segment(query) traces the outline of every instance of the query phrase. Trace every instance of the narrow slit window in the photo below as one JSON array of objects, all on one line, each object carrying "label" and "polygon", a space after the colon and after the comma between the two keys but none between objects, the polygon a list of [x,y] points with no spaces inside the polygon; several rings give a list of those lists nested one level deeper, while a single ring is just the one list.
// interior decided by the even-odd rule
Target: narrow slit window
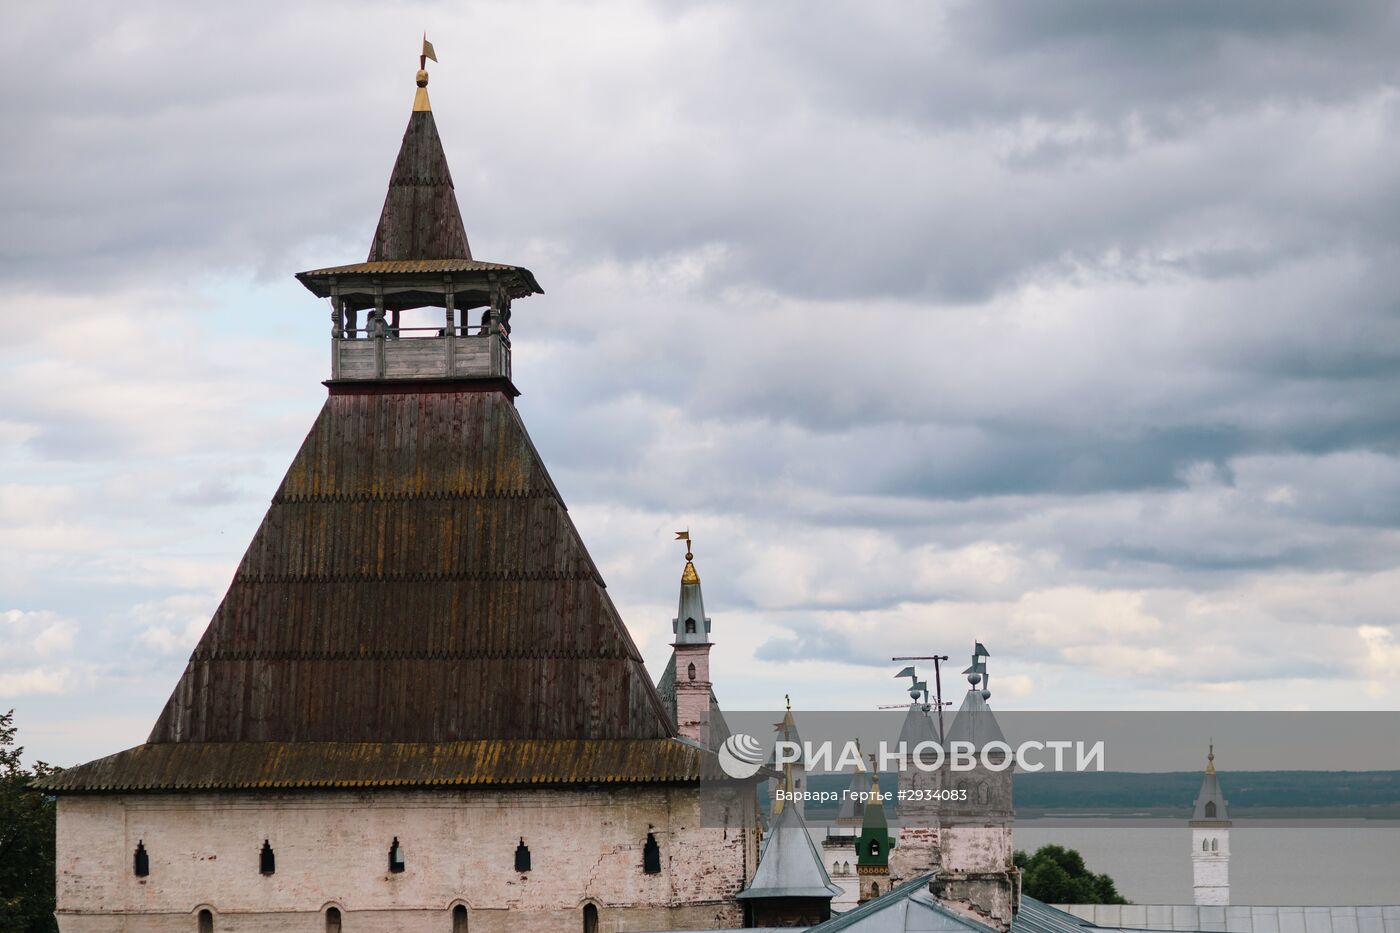
[{"label": "narrow slit window", "polygon": [[276,868],[275,855],[269,840],[265,839],[260,853],[259,866],[260,873],[264,875],[270,875],[275,873]]},{"label": "narrow slit window", "polygon": [[203,909],[198,912],[197,927],[198,933],[213,933],[214,927],[212,912],[207,909]]},{"label": "narrow slit window", "polygon": [[1209,844],[1208,840],[1204,839],[1202,841],[1202,851],[1209,851]]},{"label": "narrow slit window", "polygon": [[880,893],[879,883],[872,883],[871,890],[871,897],[878,897]]},{"label": "narrow slit window", "polygon": [[1211,839],[1211,851],[1218,851],[1218,839]]},{"label": "narrow slit window", "polygon": [[326,933],[341,933],[342,928],[341,913],[337,907],[332,906],[327,909],[325,917],[325,927]]},{"label": "narrow slit window", "polygon": [[134,854],[133,865],[133,871],[135,876],[140,877],[146,877],[150,874],[149,856],[143,842],[139,840]]},{"label": "narrow slit window", "polygon": [[584,933],[598,933],[599,927],[599,916],[597,907],[591,903],[585,905],[583,909],[583,927]]},{"label": "narrow slit window", "polygon": [[522,837],[515,851],[514,866],[516,871],[522,873],[531,871],[531,856],[530,851],[524,842]]},{"label": "narrow slit window", "polygon": [[695,663],[690,663],[687,669],[688,679],[692,681],[696,680],[697,674],[697,669]]},{"label": "narrow slit window", "polygon": [[468,933],[468,911],[466,907],[460,904],[455,906],[452,912],[452,933]]},{"label": "narrow slit window", "polygon": [[644,872],[648,874],[659,874],[661,870],[661,856],[659,846],[653,832],[648,832],[643,853],[643,864]]},{"label": "narrow slit window", "polygon": [[402,873],[405,869],[405,856],[403,848],[397,837],[394,837],[389,848],[388,859],[388,868],[391,873]]}]

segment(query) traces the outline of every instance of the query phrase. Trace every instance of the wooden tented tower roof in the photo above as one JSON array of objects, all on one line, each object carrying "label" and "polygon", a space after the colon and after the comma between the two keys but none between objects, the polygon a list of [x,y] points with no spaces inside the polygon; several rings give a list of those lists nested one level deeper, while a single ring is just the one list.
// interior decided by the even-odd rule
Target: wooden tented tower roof
[{"label": "wooden tented tower roof", "polygon": [[415,109],[411,114],[391,176],[386,197],[368,256],[368,262],[434,259],[473,259],[450,172],[432,111]]},{"label": "wooden tented tower roof", "polygon": [[472,255],[448,163],[427,94],[428,72],[419,70],[417,95],[390,178],[387,192],[366,262],[308,270],[297,275],[298,280],[319,297],[339,296],[358,309],[375,305],[366,295],[376,289],[387,308],[409,308],[444,304],[440,298],[402,287],[406,282],[453,282],[457,307],[464,309],[488,304],[490,291],[498,286],[515,299],[543,292],[530,270],[514,265],[476,260]]},{"label": "wooden tented tower roof", "polygon": [[570,782],[579,760],[591,761],[578,780],[689,780],[699,778],[702,754],[675,741],[669,716],[507,392],[486,383],[477,391],[458,386],[390,386],[333,390],[286,475],[215,614],[144,747],[63,772],[48,784],[57,791],[182,787],[189,768],[228,770],[283,787],[418,783],[404,774],[423,775],[426,783]]},{"label": "wooden tented tower roof", "polygon": [[250,741],[435,742],[474,739],[664,738],[671,730],[642,662],[509,397],[502,391],[441,391],[332,394],[298,452],[215,615],[148,741]]},{"label": "wooden tented tower roof", "polygon": [[[373,374],[329,383],[329,396],[275,495],[220,604],[144,745],[62,772],[42,782],[53,792],[692,781],[714,766],[714,754],[674,738],[675,728],[514,406],[508,365],[408,380]],[[338,288],[358,282],[382,290],[386,274],[415,276],[471,304],[474,286],[491,299],[539,291],[527,269],[473,261],[420,70],[415,104],[366,267],[326,276]],[[420,340],[333,336],[333,343],[385,354],[476,353],[489,345],[509,357],[508,331],[499,327],[475,337],[446,333]],[[312,287],[316,272],[300,276]]]}]

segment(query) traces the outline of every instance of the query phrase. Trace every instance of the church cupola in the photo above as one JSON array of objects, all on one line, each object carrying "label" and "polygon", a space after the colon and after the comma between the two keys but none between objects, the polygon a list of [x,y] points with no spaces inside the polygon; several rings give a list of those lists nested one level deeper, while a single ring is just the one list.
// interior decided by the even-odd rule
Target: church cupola
[{"label": "church cupola", "polygon": [[[428,97],[426,61],[437,57],[425,38],[412,111],[391,176],[386,197],[366,262],[300,272],[296,278],[318,297],[330,299],[332,326],[332,384],[416,380],[498,380],[513,395],[510,359],[511,301],[542,292],[532,273],[523,267],[476,260],[471,252],[448,165]],[[401,313],[422,308],[442,309],[441,317],[414,325],[404,324]],[[475,309],[483,309],[477,322],[469,319]]]}]

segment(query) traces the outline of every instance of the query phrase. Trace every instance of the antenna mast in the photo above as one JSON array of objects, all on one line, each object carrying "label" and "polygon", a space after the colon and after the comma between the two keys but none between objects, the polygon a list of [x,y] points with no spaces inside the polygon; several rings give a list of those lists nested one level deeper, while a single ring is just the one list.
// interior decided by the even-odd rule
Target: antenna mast
[{"label": "antenna mast", "polygon": [[[906,660],[933,660],[935,668],[935,698],[938,714],[938,727],[940,744],[944,743],[945,739],[943,710],[945,705],[941,692],[941,676],[940,661],[949,660],[949,656],[934,655],[936,656],[904,656],[891,658],[895,661]],[[913,667],[905,669],[913,676]],[[927,703],[927,690],[925,689],[925,695]]]}]

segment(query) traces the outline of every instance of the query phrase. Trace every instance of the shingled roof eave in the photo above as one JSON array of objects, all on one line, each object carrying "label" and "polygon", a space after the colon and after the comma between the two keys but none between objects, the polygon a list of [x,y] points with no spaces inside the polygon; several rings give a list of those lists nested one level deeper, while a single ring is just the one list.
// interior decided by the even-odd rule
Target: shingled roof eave
[{"label": "shingled roof eave", "polygon": [[702,781],[729,782],[711,751],[678,739],[586,740],[487,740],[435,743],[147,743],[37,779],[31,785],[48,794],[192,793],[210,791],[258,791],[610,785],[697,784]]}]

